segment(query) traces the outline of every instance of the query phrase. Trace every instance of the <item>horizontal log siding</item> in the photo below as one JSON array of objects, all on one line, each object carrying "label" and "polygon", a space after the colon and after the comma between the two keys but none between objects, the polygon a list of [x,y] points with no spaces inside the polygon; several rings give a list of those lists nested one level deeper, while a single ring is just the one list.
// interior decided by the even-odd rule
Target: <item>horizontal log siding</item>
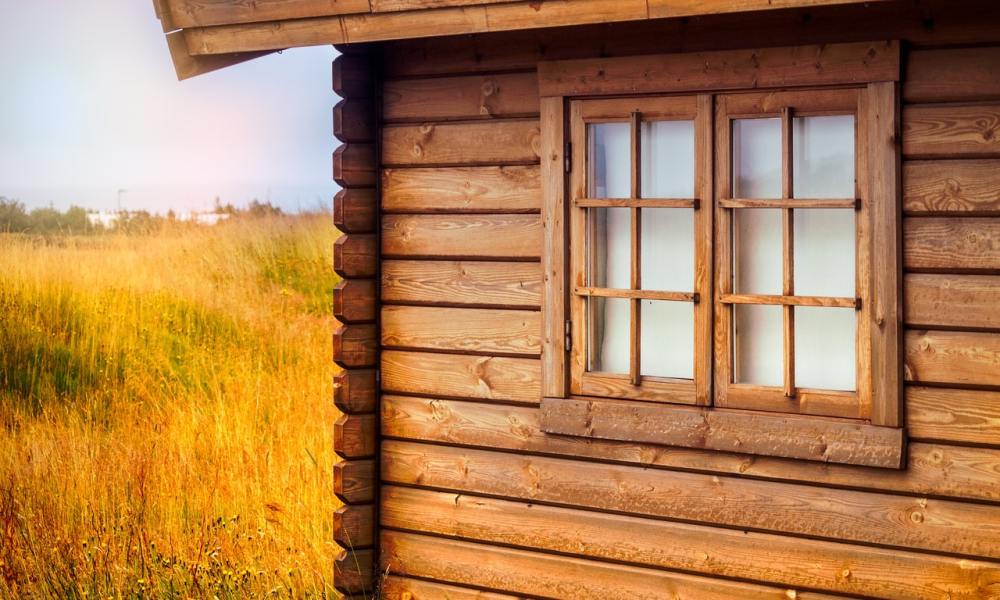
[{"label": "horizontal log siding", "polygon": [[[904,299],[908,468],[896,471],[545,434],[539,429],[540,369],[532,328],[540,305],[541,202],[537,169],[537,121],[529,79],[539,58],[662,52],[662,47],[611,33],[588,51],[578,37],[543,46],[529,31],[502,37],[411,41],[386,46],[386,72],[400,79],[387,83],[384,188],[382,301],[383,321],[395,325],[384,336],[382,410],[382,568],[390,567],[387,597],[513,598],[523,594],[542,597],[661,597],[667,589],[679,597],[823,597],[823,593],[893,598],[983,598],[1000,596],[1000,191],[1000,94],[995,75],[1000,48],[932,49],[934,36],[906,23],[898,36],[840,27],[834,13],[795,43],[920,36],[920,48],[908,54],[903,117]],[[964,17],[941,12],[940,43],[956,43]],[[686,37],[685,50],[738,47],[746,23],[734,21],[732,39],[705,48]],[[418,312],[415,307],[447,307],[451,312]],[[472,322],[497,308],[489,322]],[[798,28],[800,19],[773,30]]]}]

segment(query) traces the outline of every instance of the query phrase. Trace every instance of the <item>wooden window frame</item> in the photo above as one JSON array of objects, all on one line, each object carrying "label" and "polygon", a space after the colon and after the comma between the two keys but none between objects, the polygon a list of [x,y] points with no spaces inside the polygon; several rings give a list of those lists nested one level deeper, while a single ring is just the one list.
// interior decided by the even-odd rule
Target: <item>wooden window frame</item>
[{"label": "wooden window frame", "polygon": [[[898,41],[672,55],[557,61],[540,64],[544,247],[543,375],[542,430],[550,433],[899,469],[905,462],[900,352],[901,281],[899,151],[899,107],[900,51]],[[858,188],[854,207],[847,207],[849,199],[832,199],[825,204],[856,210],[860,238],[857,267],[859,314],[858,381],[853,410],[839,411],[850,404],[840,394],[797,389],[789,376],[778,390],[748,390],[731,383],[731,348],[713,360],[696,360],[695,381],[703,374],[704,386],[677,387],[680,382],[651,380],[648,394],[626,377],[617,376],[610,387],[605,377],[590,378],[585,370],[585,334],[579,314],[582,302],[580,248],[569,249],[570,231],[581,225],[582,211],[573,205],[581,196],[585,154],[579,132],[572,131],[579,100],[627,96],[610,102],[655,106],[641,96],[681,94],[709,107],[712,120],[733,116],[732,106],[713,107],[719,93],[748,92],[739,99],[758,106],[748,112],[774,112],[776,106],[810,88],[826,91],[810,98],[843,98],[856,93],[856,156]],[[740,298],[724,293],[728,248],[719,249],[719,239],[731,210],[744,210],[727,195],[728,166],[720,165],[719,145],[727,144],[716,123],[709,127],[708,162],[715,170],[727,169],[725,179],[716,173],[696,182],[696,225],[709,221],[711,248],[695,250],[712,258],[705,274],[715,318],[708,320],[708,335],[714,339],[713,352],[729,342],[719,324],[734,302],[756,302],[782,305],[830,303],[831,299],[794,297]],[[701,288],[696,284],[697,306],[708,306]],[[696,141],[698,178],[705,162]],[[837,304],[858,306],[856,299],[835,299]],[[623,202],[635,212],[641,203]],[[784,293],[793,291],[786,275]],[[784,116],[786,127],[792,115],[786,110]],[[696,139],[703,133],[696,121]],[[639,388],[622,395],[622,388]]]}]

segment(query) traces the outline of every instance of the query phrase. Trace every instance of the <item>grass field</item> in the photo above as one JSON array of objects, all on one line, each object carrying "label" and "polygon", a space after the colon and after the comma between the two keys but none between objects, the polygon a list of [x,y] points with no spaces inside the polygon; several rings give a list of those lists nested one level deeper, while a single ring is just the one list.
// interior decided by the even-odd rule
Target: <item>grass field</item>
[{"label": "grass field", "polygon": [[336,233],[325,216],[240,219],[215,227],[168,227],[156,234],[43,238],[0,233],[0,597],[113,598],[164,597],[334,597],[331,575],[335,546],[331,539],[332,422],[330,341],[331,249]]}]

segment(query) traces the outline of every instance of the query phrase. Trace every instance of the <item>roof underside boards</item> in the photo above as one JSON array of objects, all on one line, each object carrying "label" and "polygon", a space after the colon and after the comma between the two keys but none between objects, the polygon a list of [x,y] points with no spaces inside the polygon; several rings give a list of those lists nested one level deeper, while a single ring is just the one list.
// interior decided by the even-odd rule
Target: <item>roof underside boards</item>
[{"label": "roof underside boards", "polygon": [[[182,78],[259,56],[263,52],[303,46],[355,43],[563,26],[833,5],[862,4],[892,0],[152,0],[164,31],[184,40],[172,40],[170,50]],[[227,55],[227,61],[198,61],[196,56]],[[201,71],[191,66],[201,64],[211,67]]]}]

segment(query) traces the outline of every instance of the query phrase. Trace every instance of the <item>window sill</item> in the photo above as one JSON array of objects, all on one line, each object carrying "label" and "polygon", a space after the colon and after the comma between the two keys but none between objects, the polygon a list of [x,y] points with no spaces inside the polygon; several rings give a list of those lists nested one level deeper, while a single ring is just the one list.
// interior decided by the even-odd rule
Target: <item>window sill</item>
[{"label": "window sill", "polygon": [[790,415],[715,408],[702,408],[600,398],[571,397],[567,398],[544,398],[541,405],[541,428],[545,433],[673,446],[893,469],[903,469],[905,452],[904,429],[872,425],[862,421],[801,415]]}]

